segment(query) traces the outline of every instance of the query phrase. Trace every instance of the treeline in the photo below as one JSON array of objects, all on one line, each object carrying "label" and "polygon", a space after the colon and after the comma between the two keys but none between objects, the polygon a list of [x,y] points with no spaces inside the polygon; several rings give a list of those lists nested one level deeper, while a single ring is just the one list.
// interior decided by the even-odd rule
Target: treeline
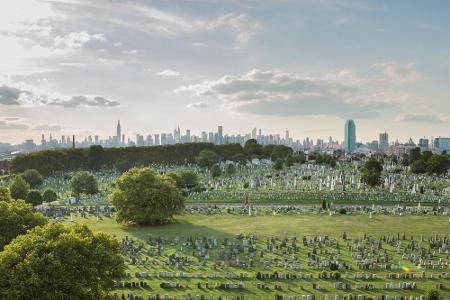
[{"label": "treeline", "polygon": [[220,160],[230,160],[242,162],[243,160],[255,158],[270,158],[275,156],[284,158],[287,154],[292,154],[292,148],[280,145],[255,146],[259,151],[254,152],[255,149],[253,139],[252,142],[246,142],[254,147],[244,149],[240,144],[233,144],[215,145],[211,143],[195,143],[181,144],[146,147],[104,148],[101,146],[92,146],[88,148],[62,149],[48,150],[18,155],[11,161],[9,169],[12,174],[18,174],[30,169],[34,169],[44,176],[59,172],[81,170],[96,170],[101,168],[116,167],[125,162],[133,166],[145,166],[151,164],[175,164],[196,163],[196,159],[200,152],[204,150],[210,150],[216,153]]},{"label": "treeline", "polygon": [[447,153],[444,150],[441,154],[433,153],[430,151],[425,151],[421,152],[420,148],[415,148],[410,150],[409,154],[404,155],[402,163],[406,166],[410,166],[412,172],[416,174],[428,174],[445,175],[449,171],[450,167],[450,159]]}]

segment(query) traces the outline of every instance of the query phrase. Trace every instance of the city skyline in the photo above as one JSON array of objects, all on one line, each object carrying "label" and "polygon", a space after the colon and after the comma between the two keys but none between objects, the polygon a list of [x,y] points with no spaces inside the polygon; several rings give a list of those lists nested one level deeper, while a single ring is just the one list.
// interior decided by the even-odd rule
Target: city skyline
[{"label": "city skyline", "polygon": [[424,136],[448,136],[450,124],[449,87],[446,80],[450,73],[449,41],[445,38],[450,22],[445,13],[450,7],[449,3],[414,3],[379,1],[282,1],[276,4],[270,1],[248,2],[227,1],[222,3],[205,1],[196,2],[195,9],[189,2],[169,1],[95,2],[83,0],[59,1],[18,0],[10,3],[0,2],[0,41],[3,47],[0,62],[0,142],[21,143],[24,136],[39,140],[42,132],[55,135],[111,135],[109,125],[119,118],[127,119],[127,129],[130,135],[141,133],[143,128],[153,132],[163,132],[182,123],[194,132],[209,131],[220,123],[231,132],[244,134],[256,126],[267,132],[283,132],[289,127],[291,136],[317,138],[332,136],[342,138],[342,123],[353,118],[358,124],[358,141],[374,141],[383,130],[400,140],[418,139]]}]

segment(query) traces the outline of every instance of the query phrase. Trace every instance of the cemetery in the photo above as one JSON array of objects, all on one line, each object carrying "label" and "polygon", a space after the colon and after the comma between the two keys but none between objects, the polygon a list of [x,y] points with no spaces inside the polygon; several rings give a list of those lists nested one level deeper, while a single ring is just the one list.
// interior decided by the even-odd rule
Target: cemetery
[{"label": "cemetery", "polygon": [[398,215],[376,214],[369,218],[368,214],[341,215],[337,214],[279,214],[273,215],[207,214],[194,212],[177,216],[173,222],[164,226],[132,227],[119,224],[114,220],[114,211],[109,206],[99,209],[66,207],[67,211],[58,218],[59,222],[88,224],[93,230],[110,233],[120,240],[120,251],[125,259],[127,270],[124,277],[116,281],[114,295],[118,299],[424,299],[427,289],[437,289],[449,298],[450,274],[449,215],[438,214],[417,215],[413,214]]}]

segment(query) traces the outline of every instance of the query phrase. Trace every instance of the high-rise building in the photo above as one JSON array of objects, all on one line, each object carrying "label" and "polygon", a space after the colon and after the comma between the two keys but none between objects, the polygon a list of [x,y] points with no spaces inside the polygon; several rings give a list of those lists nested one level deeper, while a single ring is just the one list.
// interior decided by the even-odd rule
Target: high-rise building
[{"label": "high-rise building", "polygon": [[384,132],[379,134],[379,149],[384,152],[385,151],[388,149],[389,145],[389,137],[387,132]]},{"label": "high-rise building", "polygon": [[344,150],[350,153],[354,152],[356,149],[356,129],[355,122],[352,120],[347,120],[345,124],[345,128],[344,143]]},{"label": "high-rise building", "polygon": [[429,140],[426,138],[420,138],[419,141],[419,147],[423,150],[427,150],[429,147]]},{"label": "high-rise building", "polygon": [[253,139],[256,139],[257,137],[257,128],[255,128],[257,127],[253,128],[251,135],[252,140]]},{"label": "high-rise building", "polygon": [[116,139],[118,144],[120,144],[122,136],[122,134],[120,120],[118,120],[116,131]]},{"label": "high-rise building", "polygon": [[223,144],[223,126],[219,125],[221,126],[218,126],[218,144]]},{"label": "high-rise building", "polygon": [[434,150],[439,152],[444,151],[450,151],[450,138],[440,137],[434,139]]}]

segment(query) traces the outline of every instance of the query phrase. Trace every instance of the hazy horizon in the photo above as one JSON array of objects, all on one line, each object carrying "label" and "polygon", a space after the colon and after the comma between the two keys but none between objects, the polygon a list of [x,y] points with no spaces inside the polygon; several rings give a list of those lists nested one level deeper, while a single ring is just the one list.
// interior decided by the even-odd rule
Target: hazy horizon
[{"label": "hazy horizon", "polygon": [[97,134],[104,138],[115,134],[116,121],[120,118],[125,135],[134,138],[137,133],[144,135],[172,131],[177,125],[198,135],[202,131],[216,131],[218,125],[223,125],[225,134],[248,134],[255,126],[265,133],[284,133],[287,128],[295,139],[316,138],[343,140],[345,119],[355,119],[357,141],[377,140],[380,132],[388,131],[391,141],[434,136],[450,136],[450,41],[446,38],[450,24],[448,17],[450,3],[443,1],[310,1],[222,1],[206,0],[178,1],[151,1],[19,0],[0,2],[0,41],[2,48],[0,59],[0,142],[19,143],[29,137],[39,143],[41,134],[86,136]]}]

